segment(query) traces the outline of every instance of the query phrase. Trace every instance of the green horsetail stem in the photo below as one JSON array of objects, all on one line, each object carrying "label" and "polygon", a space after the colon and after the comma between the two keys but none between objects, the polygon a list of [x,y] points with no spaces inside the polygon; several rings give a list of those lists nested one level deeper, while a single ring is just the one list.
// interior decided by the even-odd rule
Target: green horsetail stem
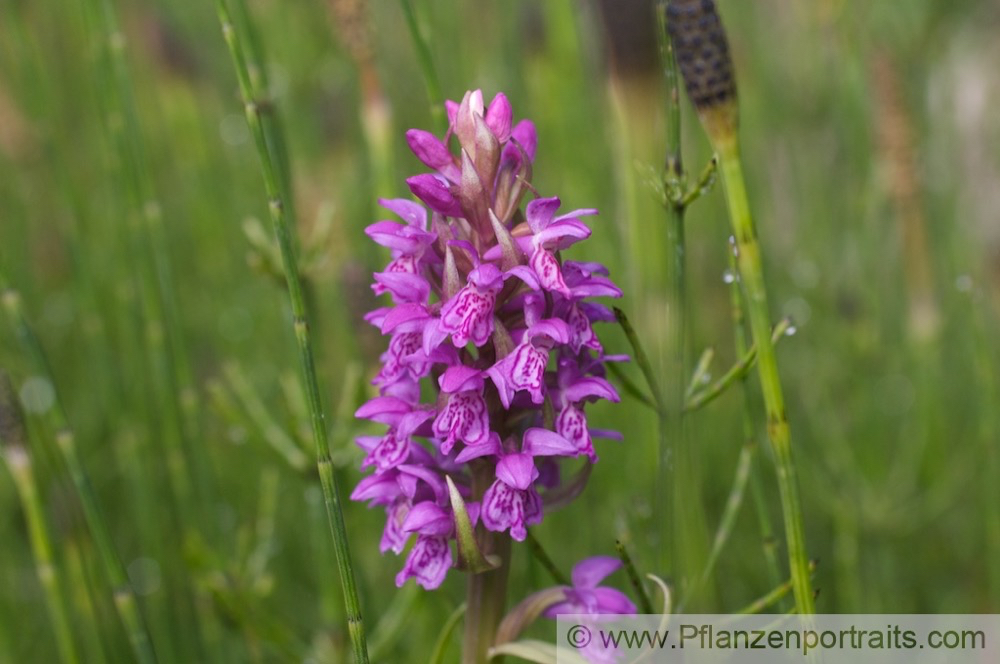
[{"label": "green horsetail stem", "polygon": [[685,418],[686,384],[689,363],[687,335],[688,319],[686,270],[685,212],[687,207],[681,145],[680,99],[677,62],[666,27],[669,4],[664,1],[658,7],[660,46],[667,92],[666,107],[666,140],[663,180],[665,196],[668,277],[667,376],[659,419],[659,434],[655,504],[660,535],[660,568],[672,574],[680,601],[686,601],[696,582],[697,570],[708,555],[708,529],[701,500],[702,488],[691,435]]},{"label": "green horsetail stem", "polygon": [[317,464],[342,588],[348,631],[356,664],[366,664],[369,660],[364,626],[341,504],[340,491],[334,471],[314,356],[303,286],[299,271],[292,235],[294,225],[286,207],[281,187],[280,165],[272,154],[273,137],[269,141],[268,128],[262,121],[261,106],[269,102],[257,96],[250,77],[243,39],[234,26],[226,0],[216,0],[215,4],[223,35],[229,49],[244,107],[246,120],[258,152],[273,230],[280,252],[292,316],[293,327],[299,354],[300,376],[307,399],[313,440],[316,448]]},{"label": "green horsetail stem", "polygon": [[797,611],[807,615],[815,612],[809,565],[805,547],[803,522],[789,429],[774,347],[760,250],[747,196],[739,151],[737,99],[735,80],[726,35],[713,0],[673,0],[668,8],[668,27],[686,89],[719,160],[733,233],[733,249],[745,294],[752,335],[758,350],[757,370],[765,403],[768,434],[776,463],[785,529],[793,593]]}]

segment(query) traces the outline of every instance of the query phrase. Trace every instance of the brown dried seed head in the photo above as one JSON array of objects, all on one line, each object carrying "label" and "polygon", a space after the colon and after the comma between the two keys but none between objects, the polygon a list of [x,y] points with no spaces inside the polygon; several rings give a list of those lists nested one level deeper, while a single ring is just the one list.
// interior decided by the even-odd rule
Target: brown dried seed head
[{"label": "brown dried seed head", "polygon": [[671,0],[667,7],[667,26],[675,52],[675,56],[689,96],[696,109],[701,112],[735,101],[736,88],[726,35],[713,0]]}]

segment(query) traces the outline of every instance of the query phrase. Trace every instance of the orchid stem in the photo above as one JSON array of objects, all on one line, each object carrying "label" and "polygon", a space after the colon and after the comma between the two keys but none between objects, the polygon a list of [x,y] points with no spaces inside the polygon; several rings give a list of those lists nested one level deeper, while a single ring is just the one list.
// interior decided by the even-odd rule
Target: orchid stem
[{"label": "orchid stem", "polygon": [[507,582],[510,567],[511,539],[504,533],[493,533],[481,529],[481,544],[482,550],[498,557],[500,561],[500,566],[490,571],[470,574],[468,579],[464,634],[462,649],[462,664],[487,664],[489,649],[494,645],[497,629],[503,617],[506,601]]}]

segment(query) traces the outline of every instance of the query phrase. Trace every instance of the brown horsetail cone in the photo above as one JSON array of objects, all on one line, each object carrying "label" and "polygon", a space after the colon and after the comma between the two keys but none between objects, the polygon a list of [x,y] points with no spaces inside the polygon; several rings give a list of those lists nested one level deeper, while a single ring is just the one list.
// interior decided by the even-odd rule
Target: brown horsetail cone
[{"label": "brown horsetail cone", "polygon": [[719,15],[714,0],[670,0],[667,6],[667,27],[673,46],[677,62],[689,96],[713,142],[735,133],[736,119],[736,84],[726,35]]}]

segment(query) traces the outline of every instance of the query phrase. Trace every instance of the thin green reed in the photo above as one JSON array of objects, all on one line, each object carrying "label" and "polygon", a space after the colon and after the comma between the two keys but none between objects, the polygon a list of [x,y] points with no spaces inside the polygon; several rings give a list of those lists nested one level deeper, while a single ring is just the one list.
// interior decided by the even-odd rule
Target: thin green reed
[{"label": "thin green reed", "polygon": [[764,397],[768,433],[777,469],[791,576],[797,611],[805,615],[815,612],[800,500],[783,392],[774,349],[767,294],[763,273],[761,253],[747,195],[740,154],[738,127],[738,108],[734,75],[725,33],[714,4],[709,0],[673,0],[669,5],[669,31],[688,93],[719,160],[732,230],[732,246],[745,296],[751,331],[758,352],[757,371]]},{"label": "thin green reed", "polygon": [[[760,533],[760,539],[769,574],[771,585],[777,584],[781,575],[775,544],[774,533],[771,516],[764,495],[759,466],[755,461],[758,448],[756,430],[746,373],[739,377],[741,397],[742,425],[744,440],[743,450],[750,458],[751,469],[749,475],[750,488],[757,516]],[[745,315],[739,281],[737,277],[738,271],[735,255],[729,250],[729,273],[732,279],[730,287],[730,299],[734,333],[734,345],[737,356],[746,356],[753,350],[747,337]],[[771,337],[777,342],[786,333],[787,327]]]},{"label": "thin green reed", "polygon": [[300,360],[301,377],[308,401],[312,433],[316,447],[317,463],[343,591],[348,626],[355,662],[368,662],[366,639],[337,482],[331,457],[323,405],[321,399],[303,290],[292,240],[292,221],[288,216],[281,192],[279,176],[261,118],[261,104],[268,102],[255,96],[247,67],[242,38],[237,32],[232,21],[226,0],[216,0],[216,7],[223,34],[231,55],[245,109],[247,122],[258,151],[273,229],[280,250]]},{"label": "thin green reed", "polygon": [[663,179],[663,203],[667,220],[669,310],[666,390],[659,424],[660,436],[657,464],[657,486],[658,527],[661,533],[660,550],[661,570],[672,573],[678,594],[682,600],[691,589],[696,567],[705,556],[706,527],[701,502],[701,488],[685,415],[685,400],[688,365],[685,222],[686,188],[681,152],[681,131],[678,72],[672,45],[666,31],[667,3],[661,0],[657,6],[658,33],[666,87],[666,151]]},{"label": "thin green reed", "polygon": [[[734,331],[734,343],[736,354],[739,359],[730,370],[711,386],[697,393],[689,389],[690,396],[686,407],[692,410],[702,407],[719,395],[737,380],[741,391],[743,442],[726,504],[696,588],[700,589],[710,576],[719,557],[732,532],[736,519],[744,501],[746,490],[749,483],[757,512],[762,544],[772,587],[779,583],[780,573],[773,542],[773,531],[758,472],[755,462],[758,448],[746,377],[756,360],[756,348],[748,344],[745,326],[745,319],[735,257],[730,251],[728,279],[730,283],[731,307]],[[772,339],[775,343],[789,332],[791,323],[788,319],[783,319],[774,328]]]},{"label": "thin green reed", "polygon": [[191,372],[174,292],[174,281],[159,199],[151,179],[127,61],[126,42],[110,0],[86,0],[106,50],[103,61],[106,68],[103,95],[113,116],[107,120],[118,158],[118,177],[122,180],[136,227],[132,240],[135,244],[134,267],[141,284],[145,321],[145,340],[149,348],[150,360],[158,378],[157,394],[168,416],[163,422],[168,449],[171,481],[179,503],[190,497],[205,498],[207,481],[201,464],[197,463],[192,428],[197,419],[192,411],[195,399],[185,398],[193,390]]},{"label": "thin green reed", "polygon": [[[191,637],[180,641],[166,639],[159,644],[164,658],[201,656],[204,650],[201,628],[213,616],[197,603],[187,577],[182,549],[187,530],[207,514],[199,507],[207,497],[207,479],[196,451],[204,448],[193,445],[194,426],[198,419],[189,366],[173,289],[174,285],[160,203],[151,178],[127,60],[126,41],[111,0],[86,0],[84,4],[89,28],[101,43],[100,97],[107,115],[105,119],[116,162],[115,175],[125,195],[126,241],[131,272],[139,294],[142,334],[150,376],[150,390],[141,401],[143,426],[161,446],[167,478],[166,511],[170,526],[168,536],[156,532],[166,553],[165,559],[169,623],[163,626],[164,631],[182,630]],[[139,484],[144,505],[152,506],[148,488]]]},{"label": "thin green reed", "polygon": [[758,349],[757,371],[764,397],[768,434],[775,457],[793,587],[797,610],[805,615],[815,612],[797,478],[783,393],[771,331],[770,316],[759,248],[747,198],[738,148],[733,131],[733,142],[718,145],[728,206],[736,242],[734,251],[738,252],[737,261],[747,300],[751,331]]},{"label": "thin green reed", "polygon": [[50,526],[40,497],[35,479],[31,452],[28,445],[26,429],[13,386],[7,373],[0,368],[0,454],[12,476],[24,512],[38,579],[44,592],[46,606],[52,623],[57,647],[63,662],[67,664],[75,664],[80,661],[70,625],[71,610],[62,589],[50,535]]},{"label": "thin green reed", "polygon": [[85,556],[91,545],[86,537],[70,536],[62,539],[64,557],[78,625],[88,626],[77,633],[83,644],[83,660],[87,662],[104,662],[110,659],[103,642],[105,631],[101,628],[112,621],[103,621],[97,612],[95,599],[96,592],[91,581],[92,577],[88,577],[87,563]]},{"label": "thin green reed", "polygon": [[[234,2],[234,23],[244,36],[244,56],[246,61],[248,78],[255,99],[270,101],[270,83],[267,68],[264,63],[263,48],[258,32],[244,1],[240,0]],[[276,105],[272,103],[261,103],[259,109],[261,120],[268,143],[268,147],[277,165],[276,171],[280,180],[282,198],[287,208],[287,213],[291,219],[296,219],[295,202],[291,190],[292,173],[283,124],[280,119]],[[293,244],[297,242],[296,229],[291,229]]]},{"label": "thin green reed", "polygon": [[[110,528],[98,501],[85,467],[78,453],[75,435],[69,424],[63,404],[57,392],[51,414],[57,435],[57,447],[65,463],[81,506],[88,529],[98,551],[98,556],[110,587],[113,603],[125,629],[135,657],[142,664],[154,664],[157,660],[143,613],[128,577],[122,560],[114,544]],[[24,315],[19,294],[6,286],[4,276],[0,273],[0,300],[19,340],[36,373],[46,378],[54,388],[55,382],[42,345]]]}]

